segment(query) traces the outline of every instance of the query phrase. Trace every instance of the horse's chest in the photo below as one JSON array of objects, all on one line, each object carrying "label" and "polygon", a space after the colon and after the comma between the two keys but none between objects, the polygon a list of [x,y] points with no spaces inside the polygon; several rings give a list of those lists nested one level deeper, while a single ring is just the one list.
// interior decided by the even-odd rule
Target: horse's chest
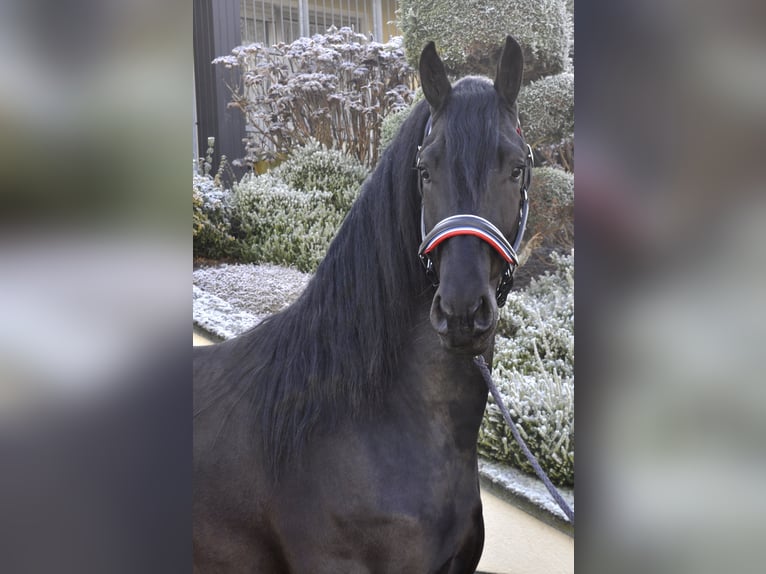
[{"label": "horse's chest", "polygon": [[387,486],[370,481],[365,491],[356,478],[335,475],[317,479],[327,488],[312,489],[290,497],[294,503],[283,506],[284,513],[279,521],[279,538],[285,542],[284,553],[296,572],[319,572],[317,564],[328,565],[327,572],[364,571],[387,573],[416,572],[427,573],[473,573],[480,556],[483,543],[483,523],[477,485],[472,490],[443,482],[431,485],[396,475],[389,476]]},{"label": "horse's chest", "polygon": [[[379,427],[373,433],[359,429],[320,441],[307,462],[305,477],[294,475],[295,482],[285,487],[282,498],[281,540],[292,540],[290,555],[298,559],[330,555],[343,557],[355,563],[375,565],[375,572],[468,572],[479,554],[484,539],[475,458],[449,445],[452,439],[422,436],[432,432],[420,427],[421,435],[413,434],[407,423],[401,423],[395,428]],[[456,570],[442,567],[454,561],[468,566]]]}]

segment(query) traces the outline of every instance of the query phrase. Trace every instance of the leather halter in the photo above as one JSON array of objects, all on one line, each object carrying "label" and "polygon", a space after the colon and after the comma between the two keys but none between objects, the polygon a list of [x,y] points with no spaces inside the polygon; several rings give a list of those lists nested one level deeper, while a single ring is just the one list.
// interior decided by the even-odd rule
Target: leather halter
[{"label": "leather halter", "polygon": [[[497,307],[503,307],[513,284],[513,274],[519,262],[517,253],[523,237],[528,217],[528,189],[531,182],[531,169],[533,165],[533,156],[531,147],[527,143],[527,154],[521,189],[521,197],[519,207],[519,221],[512,245],[501,231],[487,219],[473,214],[459,214],[447,217],[438,222],[430,232],[426,233],[423,204],[421,203],[421,242],[418,254],[428,277],[436,287],[439,283],[438,275],[431,254],[438,245],[450,238],[460,235],[470,235],[478,237],[490,245],[505,261],[506,265],[496,292]],[[423,141],[431,133],[431,117],[429,117],[424,132]],[[418,148],[416,166],[420,165],[420,155],[422,144]],[[422,193],[422,181],[418,177],[418,183]],[[517,132],[521,135],[521,127],[517,124]]]}]

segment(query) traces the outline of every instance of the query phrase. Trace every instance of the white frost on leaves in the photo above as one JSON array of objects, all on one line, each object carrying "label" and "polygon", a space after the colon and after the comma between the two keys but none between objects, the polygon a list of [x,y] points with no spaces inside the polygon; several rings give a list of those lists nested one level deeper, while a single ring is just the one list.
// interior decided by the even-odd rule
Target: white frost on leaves
[{"label": "white frost on leaves", "polygon": [[327,33],[301,38],[288,45],[282,43],[272,46],[253,44],[235,47],[230,55],[215,59],[213,63],[238,72],[227,79],[235,107],[243,113],[249,127],[245,150],[247,163],[280,161],[296,147],[307,143],[310,138],[316,138],[328,148],[342,150],[354,156],[367,166],[376,164],[380,124],[388,113],[402,108],[411,102],[416,82],[416,70],[406,62],[401,38],[393,38],[386,44],[370,41],[365,35],[355,33],[349,28],[330,28]]},{"label": "white frost on leaves", "polygon": [[[553,256],[557,272],[537,278],[524,290],[510,293],[506,307],[502,311],[495,348],[493,379],[525,442],[555,484],[574,484],[574,263],[573,254],[566,256]],[[529,472],[533,471],[507,426],[498,407],[490,396],[479,436],[479,451],[484,455]]]},{"label": "white frost on leaves", "polygon": [[527,53],[527,69],[531,65],[547,75],[558,73],[564,69],[568,51],[567,16],[565,0],[489,0],[478,3],[473,0],[400,0],[397,15],[397,25],[402,32],[407,58],[413,66],[417,66],[419,56],[423,46],[430,40],[435,42],[448,71],[462,67],[472,53],[485,53],[501,45],[507,34],[511,32]]},{"label": "white frost on leaves", "polygon": [[518,104],[520,112],[520,118],[526,140],[534,146],[549,143],[554,143],[564,138],[570,137],[574,131],[575,112],[574,107],[574,74],[569,72],[562,73],[542,78],[523,87],[518,98]]}]

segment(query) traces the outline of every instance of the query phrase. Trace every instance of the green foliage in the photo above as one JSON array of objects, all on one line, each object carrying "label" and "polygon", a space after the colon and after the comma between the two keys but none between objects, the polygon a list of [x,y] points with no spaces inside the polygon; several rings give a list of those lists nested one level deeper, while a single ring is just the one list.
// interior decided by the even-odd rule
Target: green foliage
[{"label": "green foliage", "polygon": [[530,81],[545,75],[555,74],[564,70],[568,51],[566,0],[491,0],[480,2],[473,0],[400,0],[396,22],[403,33],[405,50],[409,63],[416,67],[422,49],[428,41],[434,40],[449,73],[455,76],[478,74],[494,77],[495,54],[509,33],[515,37],[522,47],[525,60],[525,81]]},{"label": "green foliage", "polygon": [[402,125],[408,117],[418,102],[424,98],[422,88],[418,88],[415,93],[413,100],[410,105],[386,116],[383,120],[381,128],[380,153],[388,146],[395,137]]},{"label": "green foliage", "polygon": [[273,175],[281,179],[295,190],[316,190],[330,193],[332,205],[338,210],[344,212],[349,209],[368,173],[367,169],[354,158],[337,150],[328,150],[315,141],[311,141],[305,146],[296,149],[284,163],[272,171]]},{"label": "green foliage", "polygon": [[572,134],[574,130],[574,77],[572,73],[565,72],[560,74],[543,78],[523,87],[519,95],[518,102],[522,126],[526,140],[533,146],[538,146],[543,144],[556,143]]},{"label": "green foliage", "polygon": [[247,174],[231,191],[223,189],[217,177],[194,175],[193,217],[194,255],[213,259],[232,259],[244,262],[267,262],[291,267],[304,271],[314,271],[321,260],[366,177],[367,171],[356,159],[336,150],[328,150],[316,142],[310,142],[307,146],[297,148],[291,156],[278,167],[262,175]]},{"label": "green foliage", "polygon": [[[554,256],[556,272],[534,280],[525,291],[511,293],[501,315],[495,347],[493,378],[523,438],[553,482],[562,485],[574,485],[574,301],[573,254],[566,256]],[[490,396],[479,436],[479,452],[486,456],[510,464],[528,472],[533,471],[503,420],[501,412]]]},{"label": "green foliage", "polygon": [[381,131],[381,137],[380,146],[381,152],[392,142],[404,122],[409,116],[413,108],[412,106],[389,115],[383,120]]},{"label": "green foliage", "polygon": [[294,267],[302,271],[314,271],[323,257],[345,214],[333,206],[333,192],[313,190],[303,191],[292,188],[275,174],[267,173],[262,175],[247,175],[233,188],[233,210],[239,222],[240,257],[243,262],[267,262]]},{"label": "green foliage", "polygon": [[574,175],[554,167],[543,166],[534,168],[531,188],[529,192],[529,217],[527,227],[529,238],[538,233],[545,234],[551,234],[560,227],[572,224],[573,216],[574,192]]}]

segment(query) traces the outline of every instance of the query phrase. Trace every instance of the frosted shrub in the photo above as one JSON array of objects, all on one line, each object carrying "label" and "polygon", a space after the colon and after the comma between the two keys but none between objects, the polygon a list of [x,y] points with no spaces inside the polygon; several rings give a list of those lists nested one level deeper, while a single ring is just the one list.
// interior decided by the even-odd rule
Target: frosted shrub
[{"label": "frosted shrub", "polygon": [[574,191],[574,175],[554,167],[543,166],[534,169],[532,184],[529,193],[529,217],[527,227],[527,233],[530,238],[536,234],[542,234],[550,236],[565,227],[573,233],[571,229],[573,221]]},{"label": "frosted shrub", "polygon": [[501,309],[498,334],[510,340],[504,348],[511,353],[503,360],[506,367],[526,373],[536,372],[539,366],[538,357],[546,369],[556,369],[566,375],[572,375],[574,366],[574,335],[573,328],[574,306],[574,252],[568,255],[551,254],[556,271],[534,279],[525,290],[510,292],[505,308]]},{"label": "frosted shrub", "polygon": [[336,150],[328,150],[316,141],[312,141],[305,146],[295,149],[289,159],[271,172],[296,190],[316,190],[330,193],[332,205],[338,210],[346,212],[356,197],[361,186],[368,173],[367,169],[354,158]]},{"label": "frosted shrub", "polygon": [[412,102],[406,107],[388,115],[383,120],[381,130],[380,153],[392,142],[404,122],[408,117],[418,102],[424,98],[422,88],[417,88]]},{"label": "frosted shrub", "polygon": [[237,245],[235,239],[231,234],[232,221],[231,194],[216,182],[212,176],[193,174],[193,253],[195,257],[205,257],[213,259],[227,258],[236,255]]},{"label": "frosted shrub", "polygon": [[403,123],[409,116],[413,108],[409,107],[388,115],[383,121],[381,131],[380,151],[382,152],[394,139]]},{"label": "frosted shrub", "polygon": [[[564,486],[574,486],[573,382],[554,372],[535,376],[511,374],[506,378],[497,374],[493,376],[522,437],[552,482]],[[500,411],[490,396],[479,435],[479,452],[483,455],[533,474],[534,471],[507,427]]]},{"label": "frosted shrub", "polygon": [[[574,485],[574,346],[573,253],[567,256],[553,256],[557,271],[534,280],[525,291],[511,293],[501,313],[493,364],[493,378],[527,445],[554,482],[561,485]],[[499,461],[508,463],[529,472],[533,471],[503,420],[501,412],[490,396],[479,436],[479,451],[484,455]]]},{"label": "frosted shrub", "polygon": [[326,34],[300,38],[290,45],[280,44],[271,47],[256,43],[235,48],[229,56],[218,58],[213,62],[232,70],[231,105],[243,112],[251,132],[246,146],[248,162],[283,160],[295,146],[306,145],[312,137],[328,148],[343,151],[355,157],[364,165],[371,166],[377,163],[381,121],[387,114],[407,106],[411,101],[417,73],[406,61],[400,38],[393,38],[386,44],[371,41],[364,35],[355,33],[349,28],[331,28]]},{"label": "frosted shrub", "polygon": [[568,43],[568,55],[564,71],[567,72],[574,73],[574,53],[575,49],[574,44],[574,0],[567,0],[566,4],[567,12],[567,24],[566,24]]},{"label": "frosted shrub", "polygon": [[544,144],[556,143],[570,136],[574,130],[574,74],[565,72],[557,75],[543,78],[523,87],[519,95],[518,102],[520,117],[526,140],[534,147]]},{"label": "frosted shrub", "polygon": [[322,259],[345,214],[333,206],[333,193],[326,191],[310,190],[306,191],[296,190],[271,172],[261,175],[247,175],[233,189],[233,209],[239,221],[241,240],[241,259],[246,262],[267,262],[294,267],[302,271],[314,271]]},{"label": "frosted shrub", "polygon": [[491,0],[480,2],[473,0],[400,0],[397,12],[397,23],[404,36],[404,46],[409,62],[416,67],[422,47],[429,41],[434,40],[449,73],[455,76],[478,74],[495,77],[495,53],[510,32],[523,48],[525,64],[524,77],[527,82],[545,75],[556,74],[565,69],[568,50],[566,0]]}]

